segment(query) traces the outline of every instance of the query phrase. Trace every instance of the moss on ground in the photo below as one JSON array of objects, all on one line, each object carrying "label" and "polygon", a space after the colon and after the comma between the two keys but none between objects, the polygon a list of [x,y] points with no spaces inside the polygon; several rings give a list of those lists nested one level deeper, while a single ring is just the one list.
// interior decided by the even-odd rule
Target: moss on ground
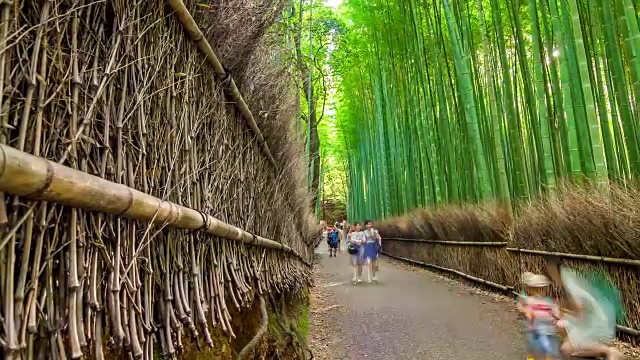
[{"label": "moss on ground", "polygon": [[[292,337],[289,329],[293,324],[306,341],[310,326],[309,313],[309,301],[308,290],[297,296],[286,296],[283,300],[285,304],[284,309],[275,309],[271,302],[267,301],[267,308],[269,320],[267,333],[262,340],[256,347],[254,352],[245,360],[254,359],[280,359],[284,360],[297,359],[296,345],[299,341]],[[210,328],[211,337],[214,344],[212,349],[205,342],[200,334],[197,344],[187,331],[182,340],[183,347],[182,352],[178,355],[178,359],[193,360],[233,360],[247,343],[253,338],[260,326],[261,316],[257,300],[251,307],[240,312],[233,311],[233,306],[229,307],[233,319],[232,326],[237,338],[233,339],[222,331],[221,326]],[[130,359],[126,353],[117,351],[110,351],[105,354],[105,358],[109,360]],[[158,339],[156,341],[156,348],[154,352],[154,360],[164,360]]]},{"label": "moss on ground", "polygon": [[298,318],[298,322],[297,327],[304,339],[307,340],[310,327],[310,320],[309,316],[310,306],[308,300],[307,303],[301,306]]}]

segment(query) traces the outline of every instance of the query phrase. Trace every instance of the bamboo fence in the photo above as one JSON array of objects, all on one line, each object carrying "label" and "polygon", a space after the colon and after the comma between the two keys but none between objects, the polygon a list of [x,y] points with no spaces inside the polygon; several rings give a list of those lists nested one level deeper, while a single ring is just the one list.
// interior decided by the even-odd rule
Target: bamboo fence
[{"label": "bamboo fence", "polygon": [[[176,17],[163,0],[144,1],[49,0],[19,4],[0,2],[0,150],[0,302],[2,357],[8,359],[142,358],[175,357],[185,346],[184,337],[213,346],[218,332],[229,338],[245,338],[259,329],[237,329],[238,315],[254,304],[257,294],[298,293],[309,285],[313,235],[308,225],[309,212],[295,203],[307,204],[309,199],[287,196],[303,186],[297,179],[290,153],[269,147],[248,107],[262,101],[254,95],[247,104],[232,81],[220,82],[210,54],[200,52],[203,45],[234,48],[223,39],[197,39],[197,45],[188,39],[192,25],[183,25],[184,11]],[[205,36],[226,25],[193,11],[208,3],[183,3]],[[249,70],[262,62],[247,51],[258,45],[237,44]],[[247,18],[260,18],[264,27],[269,25],[256,6],[241,8]],[[218,64],[234,57],[227,49]],[[228,107],[225,89],[236,104]],[[275,78],[273,89],[279,89],[283,80]],[[282,118],[282,128],[289,128],[288,118]],[[242,86],[253,87],[247,79]],[[259,44],[260,36],[250,39]]]},{"label": "bamboo fence", "polygon": [[[405,243],[416,243],[437,244],[444,248],[463,246],[464,241],[449,241],[384,237],[382,253],[392,258],[413,264],[435,269],[446,273],[453,274],[480,284],[486,285],[492,288],[518,295],[514,290],[519,288],[519,283],[513,281],[514,277],[500,277],[499,273],[504,274],[510,270],[517,275],[523,270],[522,259],[514,257],[514,254],[521,254],[541,256],[552,255],[567,259],[581,260],[591,262],[599,262],[605,264],[622,265],[634,267],[640,265],[640,261],[636,260],[554,252],[513,248],[508,247],[508,242],[469,242],[470,246],[481,248],[486,247],[488,251],[491,251],[492,261],[484,261],[483,257],[489,255],[484,251],[480,250],[471,254],[468,250],[462,254],[450,248],[439,252],[433,248],[428,249],[403,246],[399,247],[394,245],[393,242]],[[625,326],[617,325],[617,330],[621,333],[637,337],[640,336],[640,330]],[[433,262],[443,262],[452,264],[450,268],[434,264]],[[486,277],[496,277],[501,280],[495,281],[487,280]],[[484,271],[484,276],[473,276],[480,271]],[[474,261],[480,259],[482,266],[477,266]],[[500,260],[495,260],[496,256],[495,251],[497,247],[499,252],[497,256]],[[456,270],[455,267],[464,268],[465,272]],[[424,258],[429,258],[431,262],[420,261]],[[503,285],[510,282],[515,285]],[[518,268],[515,272],[514,267]]]},{"label": "bamboo fence", "polygon": [[256,139],[265,155],[277,171],[277,166],[269,148],[260,130],[257,125],[253,116],[229,72],[225,70],[211,46],[194,20],[184,3],[180,0],[168,0],[168,4],[174,10],[176,15],[190,36],[192,41],[197,45],[199,49],[205,56],[213,68],[215,73],[226,89],[234,101],[240,112],[246,120],[248,125],[254,134]]},{"label": "bamboo fence", "polygon": [[[172,228],[203,231],[207,234],[241,242],[250,245],[279,250],[293,255],[308,265],[311,264],[288,246],[256,235],[222,221],[212,216],[199,211],[153,197],[121,184],[114,183],[78,170],[62,166],[51,161],[22,152],[6,145],[0,144],[0,191],[34,200],[42,200],[81,209],[113,214]],[[7,244],[5,240],[14,235],[11,231],[4,235],[0,248]],[[11,228],[17,230],[26,215]]]}]

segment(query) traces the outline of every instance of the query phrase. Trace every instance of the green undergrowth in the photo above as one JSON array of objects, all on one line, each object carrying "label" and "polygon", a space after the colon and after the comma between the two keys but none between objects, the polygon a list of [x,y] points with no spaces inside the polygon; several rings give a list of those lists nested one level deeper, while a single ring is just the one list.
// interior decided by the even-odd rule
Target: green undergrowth
[{"label": "green undergrowth", "polygon": [[296,296],[276,299],[271,299],[269,309],[269,338],[267,341],[272,342],[263,355],[265,359],[298,359],[301,355],[305,346],[309,329],[309,292],[305,291]]},{"label": "green undergrowth", "polygon": [[298,328],[304,339],[307,340],[309,332],[310,327],[309,308],[309,303],[306,304],[306,306],[301,307],[301,309],[298,318]]},{"label": "green undergrowth", "polygon": [[[268,332],[258,344],[253,352],[246,359],[297,359],[296,351],[300,351],[300,342],[292,329],[298,329],[305,342],[309,329],[309,304],[308,290],[297,296],[291,296],[277,297],[267,302],[268,324]],[[192,360],[219,359],[235,359],[244,346],[253,338],[260,326],[260,310],[257,300],[251,308],[239,313],[232,314],[233,320],[232,326],[236,335],[236,339],[230,339],[219,327],[212,331],[212,338],[214,342],[214,348],[208,348],[201,340],[200,349],[193,343],[183,339],[185,349],[179,358]]]}]

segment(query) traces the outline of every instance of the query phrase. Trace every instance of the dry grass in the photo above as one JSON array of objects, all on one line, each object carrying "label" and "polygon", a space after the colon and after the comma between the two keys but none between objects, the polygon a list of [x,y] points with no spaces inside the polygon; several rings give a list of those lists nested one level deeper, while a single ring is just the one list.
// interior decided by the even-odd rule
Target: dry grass
[{"label": "dry grass", "polygon": [[[537,199],[523,206],[514,219],[503,207],[492,204],[440,208],[432,211],[418,210],[407,216],[389,219],[377,225],[384,237],[416,238],[473,242],[498,242],[507,241],[510,247],[566,253],[636,259],[640,259],[640,191],[613,187],[606,192],[591,188],[563,186],[554,196]],[[475,246],[465,246],[386,240],[384,244],[385,251],[394,255],[461,271],[467,274],[520,289],[520,274],[524,271],[543,272],[542,256],[507,251],[505,247]],[[640,269],[636,266],[626,266],[575,260],[565,260],[566,265],[579,269],[600,271],[609,274],[621,291],[627,314],[627,326],[638,329],[640,324]]]},{"label": "dry grass", "polygon": [[561,187],[556,196],[539,199],[527,205],[521,210],[514,227],[513,244],[518,247],[561,252],[635,259],[640,259],[640,193],[636,190],[611,187],[608,193],[587,187]]},{"label": "dry grass", "polygon": [[392,234],[396,237],[407,238],[419,238],[435,240],[477,242],[492,242],[505,241],[509,237],[512,221],[510,212],[501,206],[494,204],[486,204],[481,206],[468,205],[443,207],[432,211],[421,209],[415,211],[408,216],[389,219],[377,225],[383,235]]}]

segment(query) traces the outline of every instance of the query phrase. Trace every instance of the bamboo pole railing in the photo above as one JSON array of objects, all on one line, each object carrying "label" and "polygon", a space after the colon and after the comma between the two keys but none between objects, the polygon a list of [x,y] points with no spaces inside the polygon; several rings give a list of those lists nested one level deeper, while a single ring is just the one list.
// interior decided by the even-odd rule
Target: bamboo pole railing
[{"label": "bamboo pole railing", "polygon": [[551,252],[538,250],[522,249],[516,248],[506,248],[507,251],[523,253],[527,254],[556,256],[558,257],[584,260],[598,262],[610,263],[615,264],[635,266],[640,266],[640,260],[606,257],[602,256],[586,255],[566,253],[555,252]]},{"label": "bamboo pole railing", "polygon": [[475,282],[480,283],[499,289],[503,291],[513,291],[514,288],[500,284],[495,283],[488,280],[483,279],[469,275],[460,271],[439,266],[418,261],[394,255],[384,251],[381,253],[389,257],[410,263],[426,267],[434,268],[442,271],[452,273]]},{"label": "bamboo pole railing", "polygon": [[0,191],[34,200],[41,200],[89,210],[113,214],[175,228],[191,230],[202,230],[209,234],[251,245],[278,250],[294,255],[304,263],[310,263],[288,246],[275,241],[258,236],[202,212],[151,196],[122,184],[115,183],[104,179],[18,150],[0,143]]},{"label": "bamboo pole railing", "polygon": [[623,265],[640,266],[640,260],[631,259],[617,258],[602,256],[576,254],[556,252],[551,252],[539,250],[524,249],[508,247],[507,248],[508,242],[470,242],[458,241],[436,240],[418,239],[396,238],[385,238],[385,240],[411,242],[430,243],[447,245],[464,246],[495,246],[500,247],[505,246],[507,251],[538,255],[547,255],[554,256],[598,262],[610,263]]},{"label": "bamboo pole railing", "polygon": [[383,238],[386,240],[398,241],[413,242],[427,243],[438,244],[450,245],[463,246],[497,246],[495,247],[507,246],[508,242],[470,242],[460,241],[438,240],[417,239],[397,238]]},{"label": "bamboo pole railing", "polygon": [[199,50],[203,53],[219,79],[245,119],[248,125],[254,134],[263,152],[277,172],[277,165],[265,140],[254,118],[243,97],[229,73],[225,69],[195,21],[186,7],[182,0],[168,0],[168,4],[175,12],[176,16],[182,24],[186,32],[190,35],[191,39],[197,46]]}]

